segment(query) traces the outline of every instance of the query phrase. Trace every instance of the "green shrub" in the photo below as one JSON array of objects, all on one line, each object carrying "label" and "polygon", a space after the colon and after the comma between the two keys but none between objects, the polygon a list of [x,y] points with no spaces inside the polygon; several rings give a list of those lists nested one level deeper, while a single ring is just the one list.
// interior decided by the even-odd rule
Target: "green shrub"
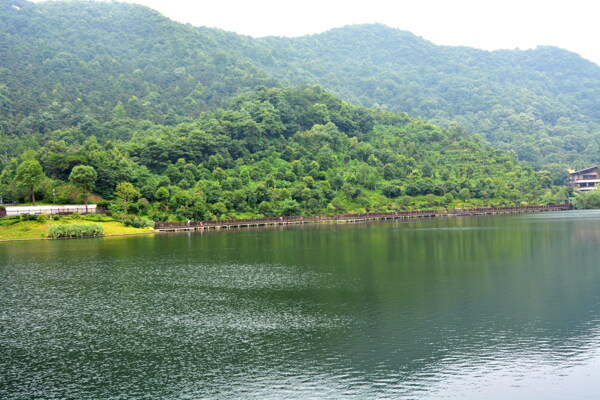
[{"label": "green shrub", "polygon": [[580,193],[575,196],[572,201],[573,205],[576,209],[595,209],[600,208],[600,190],[596,189],[591,191]]},{"label": "green shrub", "polygon": [[139,213],[140,209],[139,204],[135,203],[133,203],[128,205],[128,210],[125,211],[128,212],[135,214]]},{"label": "green shrub", "polygon": [[104,232],[104,227],[98,224],[89,223],[85,224],[63,224],[51,225],[49,228],[49,236],[53,238],[71,238],[94,237],[101,236]]},{"label": "green shrub", "polygon": [[104,222],[113,221],[115,220],[111,217],[106,215],[93,213],[88,213],[90,214],[83,215],[81,218],[82,220],[98,222]]},{"label": "green shrub", "polygon": [[38,217],[37,215],[33,214],[21,214],[20,216],[20,220],[23,221],[36,221]]},{"label": "green shrub", "polygon": [[37,221],[41,223],[43,223],[47,222],[50,218],[45,212],[42,212],[41,214],[37,216]]},{"label": "green shrub", "polygon": [[130,226],[136,228],[154,227],[154,221],[146,218],[141,218],[133,216],[129,216],[131,217],[126,217],[122,219],[122,221],[125,225]]}]

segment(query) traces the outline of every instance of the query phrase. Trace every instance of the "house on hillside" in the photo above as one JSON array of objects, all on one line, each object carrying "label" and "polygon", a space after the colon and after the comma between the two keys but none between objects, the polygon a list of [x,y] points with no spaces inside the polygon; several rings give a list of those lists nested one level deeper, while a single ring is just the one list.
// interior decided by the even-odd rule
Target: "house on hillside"
[{"label": "house on hillside", "polygon": [[588,168],[570,173],[570,177],[569,186],[574,187],[576,191],[580,192],[594,190],[600,182],[600,166],[594,166]]}]

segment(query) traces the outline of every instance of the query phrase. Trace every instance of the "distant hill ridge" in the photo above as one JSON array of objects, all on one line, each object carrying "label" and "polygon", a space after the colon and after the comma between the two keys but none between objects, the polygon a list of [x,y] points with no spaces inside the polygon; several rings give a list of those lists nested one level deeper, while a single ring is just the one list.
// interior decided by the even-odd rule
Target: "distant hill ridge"
[{"label": "distant hill ridge", "polygon": [[316,82],[347,100],[370,107],[380,107],[420,116],[438,124],[447,124],[454,120],[472,133],[480,133],[496,147],[516,150],[521,158],[534,162],[565,162],[575,164],[583,159],[587,162],[598,159],[598,139],[600,132],[600,67],[574,53],[552,47],[539,47],[533,50],[510,50],[488,51],[464,47],[437,46],[412,34],[378,24],[350,26],[300,38],[268,38],[260,40],[276,54],[278,63],[263,66],[272,74],[286,83]]}]

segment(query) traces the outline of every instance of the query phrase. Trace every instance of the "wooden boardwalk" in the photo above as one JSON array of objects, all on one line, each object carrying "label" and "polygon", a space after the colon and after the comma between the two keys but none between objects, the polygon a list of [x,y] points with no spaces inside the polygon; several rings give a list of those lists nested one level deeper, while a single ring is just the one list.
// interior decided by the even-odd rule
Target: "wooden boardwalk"
[{"label": "wooden boardwalk", "polygon": [[565,204],[538,206],[501,207],[493,208],[457,209],[435,210],[406,211],[379,213],[367,213],[332,215],[306,216],[271,217],[266,218],[205,221],[176,222],[156,223],[155,228],[160,231],[193,231],[209,229],[225,229],[247,227],[254,227],[274,225],[302,224],[309,223],[344,223],[371,220],[379,220],[440,217],[451,216],[464,216],[506,214],[542,212],[572,210],[572,204]]}]

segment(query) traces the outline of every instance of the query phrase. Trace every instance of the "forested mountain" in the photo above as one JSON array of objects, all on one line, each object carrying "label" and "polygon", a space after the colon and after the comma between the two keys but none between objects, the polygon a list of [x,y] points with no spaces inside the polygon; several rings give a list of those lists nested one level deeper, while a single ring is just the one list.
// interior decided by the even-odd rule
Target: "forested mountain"
[{"label": "forested mountain", "polygon": [[[0,0],[0,114],[3,120],[3,130],[10,134],[46,133],[55,129],[82,123],[85,118],[101,121],[110,120],[115,113],[124,113],[133,119],[146,119],[162,123],[173,123],[183,119],[193,118],[210,107],[221,106],[238,93],[262,85],[271,86],[277,84],[266,73],[249,62],[241,60],[214,40],[211,35],[169,20],[151,9],[137,5],[87,2],[47,2],[36,4],[20,0]],[[249,40],[238,36],[237,42]]]},{"label": "forested mountain", "polygon": [[563,162],[575,168],[600,160],[600,67],[568,51],[547,46],[525,51],[516,50],[486,51],[463,47],[437,46],[410,33],[380,25],[361,25],[335,29],[322,34],[290,39],[273,37],[261,39],[260,43],[271,50],[274,62],[262,64],[269,72],[287,84],[317,83],[348,101],[366,106],[404,112],[425,118],[434,123],[446,125],[454,121],[473,134],[480,134],[497,148],[514,149],[522,159],[539,164]]},{"label": "forested mountain", "polygon": [[64,203],[75,201],[82,195],[72,177],[74,168],[81,165],[92,167],[95,172],[94,189],[97,201],[115,211],[146,215],[156,220],[178,219],[199,219],[400,210],[411,209],[560,202],[566,200],[567,190],[552,186],[552,175],[546,171],[538,172],[520,163],[513,155],[486,147],[460,130],[444,130],[403,114],[383,112],[350,105],[315,86],[294,89],[262,88],[237,96],[228,109],[206,112],[192,122],[169,126],[119,117],[95,127],[95,135],[86,139],[77,128],[54,132],[40,149],[28,151],[8,161],[0,177],[0,193],[7,199],[26,199],[31,188],[39,199]]},{"label": "forested mountain", "polygon": [[557,162],[576,169],[600,160],[600,67],[568,51],[550,47],[527,50],[484,51],[465,47],[438,46],[409,33],[379,25],[351,26],[300,38],[271,38],[255,39],[219,30],[178,24],[145,7],[127,4],[80,2],[48,2],[36,4],[20,0],[0,0],[0,111],[3,132],[11,134],[41,133],[86,121],[107,121],[115,113],[125,112],[129,117],[170,124],[197,117],[202,111],[225,105],[233,96],[259,85],[270,87],[281,85],[318,84],[351,103],[393,111],[401,111],[448,127],[453,121],[472,134],[480,134],[496,148],[515,150],[520,158],[541,167]]},{"label": "forested mountain", "polygon": [[[435,76],[447,86],[456,80],[456,93],[470,92],[472,77],[459,77],[460,68],[443,64],[437,52],[441,49],[409,34],[376,25],[352,27],[300,39],[254,39],[227,32],[175,23],[145,7],[121,3],[61,2],[32,3],[21,0],[0,0],[0,191],[5,200],[25,200],[30,192],[43,201],[82,201],[81,176],[73,177],[74,166],[90,166],[95,172],[93,195],[115,211],[140,213],[156,219],[195,218],[341,212],[564,201],[566,191],[552,186],[564,180],[565,169],[548,163],[541,172],[519,161],[514,153],[489,148],[480,136],[471,136],[457,123],[441,128],[403,113],[385,111],[404,108],[415,114],[423,111],[407,102],[421,92],[438,98]],[[596,103],[574,111],[547,98],[538,108],[551,127],[571,118],[565,131],[556,131],[550,139],[578,141],[592,135],[588,130],[576,136],[569,130],[574,122],[592,127]],[[481,99],[469,106],[453,105],[450,95],[438,114],[422,114],[443,122],[461,117],[451,113],[481,105],[484,101],[503,118],[513,118],[499,89],[481,89]],[[385,51],[373,52],[373,59],[352,53],[368,42],[388,46],[388,59],[398,59],[398,54],[413,54],[383,71]],[[350,103],[374,104],[365,95],[354,93],[353,81],[361,88],[367,80],[374,95],[387,88],[389,106],[382,101],[373,109]],[[530,137],[547,135],[545,122],[535,131],[523,130],[526,145],[541,146]],[[477,50],[440,48],[472,55],[471,64],[483,63]],[[326,39],[355,31],[356,43]],[[567,160],[560,142],[552,146],[557,161]],[[594,83],[596,68],[588,65],[589,71],[578,78]],[[339,99],[312,82],[320,82],[350,100]],[[435,70],[442,66],[456,72],[451,78]],[[479,70],[481,86],[494,80]],[[392,70],[400,64],[413,68],[412,73]],[[413,89],[415,96],[407,94],[403,82]],[[309,83],[288,89],[288,83]],[[555,75],[569,75],[561,67]]]}]

